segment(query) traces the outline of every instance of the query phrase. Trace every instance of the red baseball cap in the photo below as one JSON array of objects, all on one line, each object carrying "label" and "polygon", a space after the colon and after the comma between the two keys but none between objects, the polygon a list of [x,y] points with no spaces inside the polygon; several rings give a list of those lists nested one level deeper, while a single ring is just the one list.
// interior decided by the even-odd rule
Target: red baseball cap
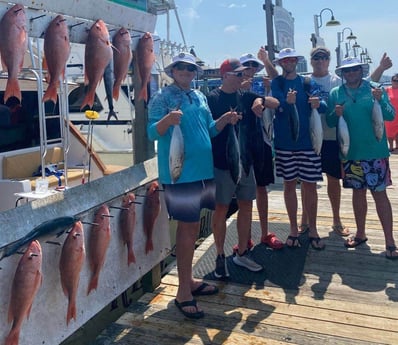
[{"label": "red baseball cap", "polygon": [[243,66],[238,59],[232,58],[230,59],[228,59],[223,62],[220,67],[220,72],[221,76],[224,76],[225,73],[230,72],[239,72],[248,69],[248,67]]}]

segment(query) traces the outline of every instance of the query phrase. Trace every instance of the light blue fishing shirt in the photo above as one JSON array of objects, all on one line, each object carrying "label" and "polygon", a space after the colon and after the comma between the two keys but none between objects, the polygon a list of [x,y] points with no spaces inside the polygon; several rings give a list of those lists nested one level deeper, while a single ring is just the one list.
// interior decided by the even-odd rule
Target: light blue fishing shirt
[{"label": "light blue fishing shirt", "polygon": [[[372,112],[374,101],[371,92],[371,83],[363,79],[360,88],[353,90],[348,88],[348,92],[345,85],[333,88],[330,93],[328,101],[328,112],[326,120],[329,126],[336,127],[338,122],[338,117],[335,113],[335,106],[338,104],[344,104],[344,118],[347,123],[350,139],[349,150],[345,158],[340,154],[341,159],[352,160],[366,160],[390,157],[385,131],[380,142],[376,139],[373,128],[372,121]],[[389,121],[393,120],[395,116],[395,111],[389,100],[387,93],[384,90],[382,96],[380,103],[384,120]]]},{"label": "light blue fishing shirt", "polygon": [[219,133],[216,128],[216,123],[213,118],[207,103],[207,99],[199,90],[185,91],[173,84],[159,90],[151,99],[148,105],[148,120],[147,131],[149,139],[153,141],[158,140],[157,151],[159,177],[159,181],[164,184],[172,184],[169,168],[169,153],[173,127],[172,125],[162,137],[157,130],[157,122],[170,112],[170,110],[178,108],[183,113],[180,126],[184,139],[184,159],[182,172],[176,183],[184,183],[197,181],[214,178],[214,174],[211,138]]}]

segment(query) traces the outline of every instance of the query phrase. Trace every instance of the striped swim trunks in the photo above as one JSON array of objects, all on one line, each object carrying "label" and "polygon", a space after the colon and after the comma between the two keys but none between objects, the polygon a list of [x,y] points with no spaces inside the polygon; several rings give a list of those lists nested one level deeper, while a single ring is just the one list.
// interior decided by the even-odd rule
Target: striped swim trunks
[{"label": "striped swim trunks", "polygon": [[291,151],[280,150],[276,149],[275,152],[275,158],[276,176],[281,177],[287,181],[298,179],[306,182],[315,183],[323,180],[322,175],[322,171],[321,158],[313,150]]}]

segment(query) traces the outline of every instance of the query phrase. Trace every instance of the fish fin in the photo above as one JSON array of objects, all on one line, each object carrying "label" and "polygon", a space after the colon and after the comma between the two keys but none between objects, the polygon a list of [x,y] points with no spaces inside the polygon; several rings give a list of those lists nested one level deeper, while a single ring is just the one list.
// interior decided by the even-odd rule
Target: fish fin
[{"label": "fish fin", "polygon": [[119,89],[120,91],[119,85],[114,85],[113,90],[113,98],[117,101],[119,97],[119,91],[120,93]]},{"label": "fish fin", "polygon": [[57,102],[57,90],[56,86],[49,85],[44,95],[42,101],[44,102],[49,101],[51,100],[55,105]]},{"label": "fish fin", "polygon": [[152,239],[147,239],[146,243],[145,252],[147,254],[154,249],[153,244],[153,243]]},{"label": "fish fin", "polygon": [[19,344],[19,340],[20,328],[12,328],[10,332],[5,340],[5,341],[4,345],[17,345]]},{"label": "fish fin", "polygon": [[99,276],[100,275],[96,274],[91,278],[88,288],[87,295],[89,295],[92,290],[96,290],[98,285]]},{"label": "fish fin", "polygon": [[4,96],[4,103],[6,103],[6,102],[9,98],[14,96],[14,97],[18,98],[21,103],[21,101],[22,97],[20,87],[17,79],[8,79],[7,82],[5,91]]},{"label": "fish fin", "polygon": [[135,263],[136,261],[135,255],[132,249],[130,250],[129,248],[128,253],[128,267],[131,263]]},{"label": "fish fin", "polygon": [[143,85],[141,88],[138,99],[141,100],[145,100],[143,101],[147,102],[148,95],[147,90],[147,85]]},{"label": "fish fin", "polygon": [[80,110],[81,110],[87,105],[91,108],[93,107],[94,101],[94,93],[90,92],[88,92],[83,100],[81,104]]},{"label": "fish fin", "polygon": [[72,302],[69,302],[68,307],[67,315],[67,319],[66,321],[67,325],[68,325],[71,319],[77,320],[76,319],[77,312],[76,308],[76,304]]}]

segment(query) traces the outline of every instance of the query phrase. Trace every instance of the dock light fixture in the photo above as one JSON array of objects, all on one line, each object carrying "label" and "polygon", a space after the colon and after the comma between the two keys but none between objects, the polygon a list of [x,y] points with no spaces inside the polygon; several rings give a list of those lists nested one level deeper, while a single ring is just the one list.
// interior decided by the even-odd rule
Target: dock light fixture
[{"label": "dock light fixture", "polygon": [[336,26],[341,25],[339,21],[335,19],[333,11],[329,8],[325,8],[320,11],[319,15],[317,14],[314,15],[314,22],[315,34],[311,35],[312,46],[315,47],[320,44],[316,44],[319,43],[323,44],[323,39],[320,39],[319,28],[323,26],[322,18],[322,14],[324,11],[328,11],[332,14],[330,20],[325,23],[325,26]]}]

